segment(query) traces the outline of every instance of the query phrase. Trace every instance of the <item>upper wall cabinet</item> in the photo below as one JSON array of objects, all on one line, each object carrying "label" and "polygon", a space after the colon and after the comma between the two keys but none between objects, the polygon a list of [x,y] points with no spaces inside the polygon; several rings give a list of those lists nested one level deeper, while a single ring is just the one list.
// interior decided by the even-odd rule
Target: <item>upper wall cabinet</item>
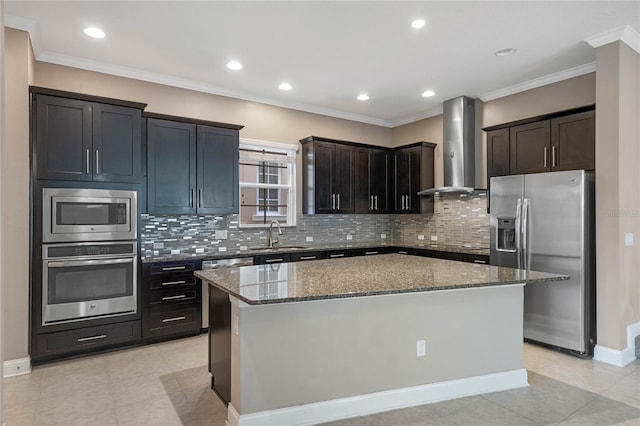
[{"label": "upper wall cabinet", "polygon": [[582,169],[591,171],[595,170],[595,112],[592,106],[555,113],[544,116],[484,129],[487,133],[487,179],[496,176]]},{"label": "upper wall cabinet", "polygon": [[434,187],[434,152],[436,144],[428,142],[420,142],[415,144],[408,145],[395,150],[391,153],[391,174],[392,180],[391,184],[393,196],[392,213],[428,213],[433,212],[433,198],[418,196],[417,192]]},{"label": "upper wall cabinet", "polygon": [[34,93],[33,98],[35,115],[34,128],[36,175],[38,179],[137,183],[141,181],[142,157],[142,140],[141,114],[144,103],[137,107],[132,107],[91,101],[86,99],[75,99]]},{"label": "upper wall cabinet", "polygon": [[390,168],[389,159],[390,155],[388,150],[364,147],[357,147],[355,150],[355,174],[354,178],[355,182],[354,188],[355,198],[355,213],[389,213],[389,186]]},{"label": "upper wall cabinet", "polygon": [[313,136],[302,140],[303,170],[303,214],[340,213],[354,213],[354,145],[333,140]]},{"label": "upper wall cabinet", "polygon": [[211,123],[228,127],[220,127],[184,121],[168,120],[156,115],[148,115],[147,127],[148,212],[170,214],[225,214],[238,213],[239,201],[238,166],[239,130],[242,126],[226,125],[219,123]]}]

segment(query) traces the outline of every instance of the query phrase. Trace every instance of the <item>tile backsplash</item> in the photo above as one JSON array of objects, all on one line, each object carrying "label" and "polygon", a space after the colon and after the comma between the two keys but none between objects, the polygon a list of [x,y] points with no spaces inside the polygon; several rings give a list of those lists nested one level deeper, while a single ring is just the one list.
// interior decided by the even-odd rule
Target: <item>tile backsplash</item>
[{"label": "tile backsplash", "polygon": [[[436,196],[434,213],[425,215],[360,214],[356,215],[297,215],[297,226],[283,228],[283,235],[279,236],[281,245],[357,245],[373,243],[400,244],[414,246],[460,246],[476,248],[487,248],[489,244],[489,217],[486,211],[486,195],[442,194]],[[237,215],[216,216],[208,215],[143,215],[142,217],[142,255],[144,259],[164,258],[171,255],[190,256],[217,255],[222,253],[235,254],[245,252],[251,247],[266,246],[267,228],[239,228]],[[217,239],[216,231],[227,231],[227,239]],[[307,242],[307,237],[312,237],[312,242]]]}]

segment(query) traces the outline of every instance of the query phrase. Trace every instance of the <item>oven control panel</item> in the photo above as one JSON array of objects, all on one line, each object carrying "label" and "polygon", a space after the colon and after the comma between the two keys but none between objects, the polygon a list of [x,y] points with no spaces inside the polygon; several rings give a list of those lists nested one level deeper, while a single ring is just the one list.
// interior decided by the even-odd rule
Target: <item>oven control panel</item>
[{"label": "oven control panel", "polygon": [[50,245],[44,247],[45,253],[43,253],[45,258],[74,257],[99,256],[109,255],[130,254],[136,254],[136,242],[126,243],[122,243],[94,244],[76,244]]}]

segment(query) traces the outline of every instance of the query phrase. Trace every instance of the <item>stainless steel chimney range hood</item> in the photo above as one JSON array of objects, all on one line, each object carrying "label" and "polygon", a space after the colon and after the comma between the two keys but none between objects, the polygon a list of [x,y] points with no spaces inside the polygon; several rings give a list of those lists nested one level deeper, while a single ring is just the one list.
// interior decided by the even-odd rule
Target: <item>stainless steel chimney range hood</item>
[{"label": "stainless steel chimney range hood", "polygon": [[486,190],[478,188],[475,181],[475,99],[463,96],[444,101],[443,108],[443,125],[444,135],[443,144],[444,186],[420,191],[417,195],[430,196],[436,193],[470,193]]}]

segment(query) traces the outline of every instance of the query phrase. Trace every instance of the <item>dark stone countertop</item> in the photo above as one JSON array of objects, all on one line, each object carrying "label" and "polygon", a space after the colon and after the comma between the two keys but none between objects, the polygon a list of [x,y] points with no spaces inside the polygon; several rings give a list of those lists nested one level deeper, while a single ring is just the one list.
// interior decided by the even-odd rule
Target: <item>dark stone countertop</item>
[{"label": "dark stone countertop", "polygon": [[252,305],[305,301],[442,290],[509,285],[513,284],[565,280],[568,276],[438,259],[397,254],[383,255],[252,266],[200,271],[193,273],[198,277],[238,299]]},{"label": "dark stone countertop", "polygon": [[424,244],[400,244],[378,243],[326,244],[307,243],[298,245],[283,244],[288,249],[251,248],[232,250],[228,250],[224,252],[190,253],[170,254],[147,257],[142,257],[142,263],[162,262],[186,260],[210,260],[241,257],[250,257],[256,255],[278,253],[296,253],[348,249],[355,249],[392,247],[399,248],[428,250],[489,256],[489,247],[473,247],[461,245],[450,245],[424,242]]}]

